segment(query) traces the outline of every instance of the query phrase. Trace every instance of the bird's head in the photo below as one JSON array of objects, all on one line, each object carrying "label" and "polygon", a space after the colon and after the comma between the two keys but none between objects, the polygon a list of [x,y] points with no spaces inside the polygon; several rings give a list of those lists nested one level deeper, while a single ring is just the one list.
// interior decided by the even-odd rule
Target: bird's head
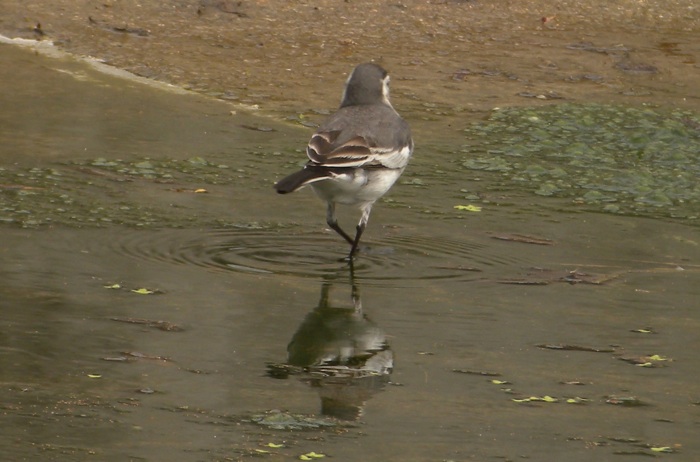
[{"label": "bird's head", "polygon": [[341,107],[372,104],[384,104],[391,106],[389,99],[389,86],[390,78],[386,70],[380,66],[372,63],[365,63],[357,66],[350,75],[346,83],[341,103]]}]

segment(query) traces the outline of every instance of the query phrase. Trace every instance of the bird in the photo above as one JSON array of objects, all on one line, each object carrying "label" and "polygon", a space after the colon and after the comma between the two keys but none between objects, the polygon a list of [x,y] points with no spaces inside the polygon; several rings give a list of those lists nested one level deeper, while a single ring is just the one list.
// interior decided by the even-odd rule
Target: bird
[{"label": "bird", "polygon": [[[364,63],[356,66],[346,81],[339,109],[325,120],[311,137],[306,149],[308,161],[302,169],[283,178],[273,185],[279,194],[291,193],[309,184],[318,197],[327,202],[326,223],[350,244],[351,248],[346,260],[352,262],[358,250],[359,243],[367,224],[374,203],[387,193],[403,172],[412,156],[414,145],[409,125],[395,110],[389,100],[389,73],[376,63]],[[337,204],[356,206],[362,212],[353,237],[340,227],[336,215]]]}]

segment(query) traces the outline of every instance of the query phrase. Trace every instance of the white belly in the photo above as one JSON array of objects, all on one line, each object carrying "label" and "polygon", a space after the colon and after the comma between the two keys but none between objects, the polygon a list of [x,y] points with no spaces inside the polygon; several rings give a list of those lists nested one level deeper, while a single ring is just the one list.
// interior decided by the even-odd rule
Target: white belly
[{"label": "white belly", "polygon": [[329,179],[310,184],[319,197],[326,201],[347,205],[360,205],[373,203],[387,192],[401,175],[404,169],[369,169],[356,168],[347,173],[341,174]]}]

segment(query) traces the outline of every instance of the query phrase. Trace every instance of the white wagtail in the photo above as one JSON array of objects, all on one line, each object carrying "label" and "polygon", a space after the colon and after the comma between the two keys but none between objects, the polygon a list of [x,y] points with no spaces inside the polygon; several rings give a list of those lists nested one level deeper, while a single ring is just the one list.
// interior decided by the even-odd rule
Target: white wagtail
[{"label": "white wagtail", "polygon": [[[307,146],[307,155],[310,159],[303,169],[284,178],[274,185],[279,194],[290,193],[310,184],[318,196],[327,202],[327,224],[352,246],[347,259],[352,260],[357,250],[360,239],[368,221],[373,204],[388,191],[403,172],[410,159],[414,147],[409,126],[394,109],[389,100],[389,75],[382,67],[371,63],[357,65],[347,80],[339,109],[325,121],[312,137]],[[361,216],[353,239],[338,224],[335,212],[336,204],[353,205],[360,209]]]}]

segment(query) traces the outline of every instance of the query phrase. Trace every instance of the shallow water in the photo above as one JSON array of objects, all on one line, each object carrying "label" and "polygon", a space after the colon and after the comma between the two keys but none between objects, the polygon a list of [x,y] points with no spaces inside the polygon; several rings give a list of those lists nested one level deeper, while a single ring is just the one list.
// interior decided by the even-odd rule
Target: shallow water
[{"label": "shallow water", "polygon": [[[232,104],[101,74],[88,65],[69,58],[48,58],[9,46],[0,46],[2,93],[0,131],[3,149],[0,176],[0,299],[4,323],[0,334],[2,446],[8,460],[244,460],[254,457],[289,461],[314,451],[341,460],[617,460],[628,454],[696,460],[700,369],[696,360],[700,274],[697,201],[648,204],[626,195],[596,202],[566,191],[543,196],[536,185],[560,180],[549,163],[537,171],[508,157],[510,170],[475,168],[493,161],[478,133],[491,133],[489,150],[514,145],[498,111],[488,120],[466,112],[430,115],[427,125],[463,118],[462,127],[428,135],[414,104],[408,104],[409,121],[425,136],[405,177],[374,210],[354,272],[338,260],[347,250],[344,242],[323,226],[323,207],[308,190],[287,198],[275,195],[270,184],[300,163],[309,129],[249,115]],[[295,353],[297,348],[328,355],[365,345],[360,368],[330,372]],[[506,111],[516,129],[550,114],[534,106]],[[654,115],[673,111],[650,97]],[[588,178],[573,168],[564,179],[571,183]],[[595,106],[556,107],[562,116]],[[697,107],[687,105],[687,121],[697,120]],[[681,134],[694,141],[691,122]],[[668,176],[674,169],[665,164],[658,170]],[[419,86],[421,98],[430,99],[425,86]],[[476,157],[482,164],[463,165]]]}]

